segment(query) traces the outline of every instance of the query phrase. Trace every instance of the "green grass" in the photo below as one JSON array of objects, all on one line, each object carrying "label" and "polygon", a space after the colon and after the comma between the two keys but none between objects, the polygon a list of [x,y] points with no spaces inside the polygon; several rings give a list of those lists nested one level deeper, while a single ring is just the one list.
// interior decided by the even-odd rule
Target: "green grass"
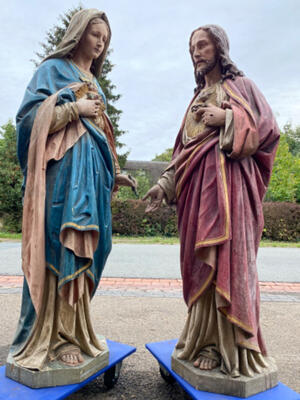
[{"label": "green grass", "polygon": [[10,240],[21,240],[22,238],[22,234],[20,233],[14,233],[4,232],[0,232],[0,242],[1,240],[1,239]]},{"label": "green grass", "polygon": [[[176,237],[163,237],[159,236],[147,237],[137,237],[121,236],[113,235],[113,243],[121,243],[144,244],[178,244],[180,240]],[[300,248],[300,242],[283,242],[266,240],[262,240],[259,247],[287,247]]]},{"label": "green grass", "polygon": [[291,247],[296,248],[300,248],[300,242],[282,242],[278,241],[262,240],[260,243],[260,247],[279,247],[286,248]]},{"label": "green grass", "polygon": [[[169,244],[173,245],[179,243],[179,238],[175,237],[150,236],[144,237],[125,236],[113,235],[113,243],[142,244]],[[259,247],[277,247],[288,248],[286,247],[300,248],[300,242],[282,242],[276,241],[262,240]],[[22,238],[21,232],[20,234],[16,234],[5,232],[0,232],[0,241],[9,240],[18,240],[20,241]]]},{"label": "green grass", "polygon": [[113,243],[122,243],[143,244],[178,244],[180,240],[176,237],[151,236],[125,236],[113,235]]}]

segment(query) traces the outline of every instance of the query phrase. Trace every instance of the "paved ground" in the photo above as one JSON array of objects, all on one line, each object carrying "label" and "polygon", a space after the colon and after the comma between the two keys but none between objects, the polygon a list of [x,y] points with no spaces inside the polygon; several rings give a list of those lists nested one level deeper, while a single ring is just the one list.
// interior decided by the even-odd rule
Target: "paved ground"
[{"label": "paved ground", "polygon": [[[184,398],[178,387],[166,384],[160,377],[157,363],[144,346],[147,342],[166,340],[178,337],[186,317],[186,308],[181,298],[161,298],[133,296],[129,297],[99,295],[92,300],[92,319],[96,331],[113,340],[124,342],[137,347],[137,352],[124,361],[119,382],[111,391],[107,391],[103,384],[103,378],[100,377],[75,394],[69,397],[68,400],[95,400],[99,399],[108,400],[179,400]],[[275,357],[279,370],[279,377],[282,382],[300,393],[300,334],[300,303],[290,302],[262,302],[261,309],[261,325],[270,355]],[[0,316],[1,320],[0,341],[0,364],[4,364],[10,343],[13,337],[19,315],[21,293],[0,294]]]},{"label": "paved ground", "polygon": [[[173,279],[180,278],[179,255],[179,245],[165,245],[153,244],[149,245],[137,244],[114,244],[112,251],[108,259],[104,272],[104,277],[123,277],[146,278],[164,278]],[[300,261],[300,248],[260,248],[257,261],[259,278],[260,281],[287,282],[300,282],[300,275],[299,271]],[[0,275],[4,274],[11,275],[21,275],[21,244],[18,242],[2,242],[0,245],[0,258],[1,262],[0,271]]]},{"label": "paved ground", "polygon": [[[166,340],[178,337],[183,326],[187,310],[182,298],[182,283],[178,273],[178,246],[156,245],[123,245],[115,245],[110,260],[106,268],[106,276],[102,278],[100,286],[92,303],[92,317],[96,332],[103,334],[110,339],[126,343],[137,347],[137,352],[124,361],[118,384],[108,392],[103,383],[103,377],[99,377],[75,394],[69,396],[67,400],[94,400],[98,399],[111,400],[179,400],[185,398],[178,385],[168,385],[160,377],[157,363],[144,346],[147,342]],[[269,352],[276,360],[279,370],[280,381],[300,393],[300,277],[298,272],[300,249],[268,249],[262,248],[260,252],[261,324]],[[8,349],[13,337],[19,315],[23,278],[12,273],[7,275],[12,267],[14,272],[20,256],[19,251],[20,247],[19,243],[0,243],[0,257],[2,269],[5,265],[5,271],[0,271],[0,318],[1,322],[0,339],[0,365],[5,363]],[[172,261],[172,268],[167,267]]]},{"label": "paved ground", "polygon": [[[176,298],[182,298],[182,283],[181,279],[162,279],[140,278],[109,278],[102,278],[98,289],[95,295],[106,296],[139,297],[157,297],[163,298],[167,297]],[[260,282],[261,297],[261,301],[294,302],[300,303],[300,283],[272,282]],[[21,293],[22,291],[23,277],[19,276],[11,276],[5,275],[0,277],[0,294]]]}]

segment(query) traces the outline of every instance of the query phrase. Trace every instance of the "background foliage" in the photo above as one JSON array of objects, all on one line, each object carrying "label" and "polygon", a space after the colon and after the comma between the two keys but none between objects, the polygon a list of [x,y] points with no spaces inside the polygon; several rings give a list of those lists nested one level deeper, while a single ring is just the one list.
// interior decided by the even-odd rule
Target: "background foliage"
[{"label": "background foliage", "polygon": [[21,231],[22,201],[22,196],[21,189],[23,177],[18,161],[16,153],[16,129],[11,120],[8,123],[0,128],[1,137],[0,138],[0,215],[2,218],[6,230],[17,232]]},{"label": "background foliage", "polygon": [[171,148],[169,148],[164,151],[164,152],[160,154],[155,156],[155,158],[151,161],[164,161],[168,162],[171,161],[172,157],[173,149]]},{"label": "background foliage", "polygon": [[[121,235],[150,236],[178,236],[177,225],[177,217],[175,207],[163,206],[153,214],[145,214],[146,203],[139,200],[130,200],[124,201],[114,200],[112,204],[113,218],[113,233]],[[283,202],[264,202],[263,207],[265,221],[265,225],[262,238],[274,241],[300,241],[300,204]]]},{"label": "background foliage", "polygon": [[300,157],[300,126],[298,126],[293,129],[291,123],[287,123],[284,127],[282,132],[286,137],[289,148],[289,151],[293,154],[291,155],[296,156]]},{"label": "background foliage", "polygon": [[271,201],[300,202],[300,153],[292,153],[290,149],[296,149],[296,144],[284,131],[281,136],[275,160],[271,179],[265,201]]},{"label": "background foliage", "polygon": [[300,241],[300,204],[295,203],[279,202],[265,202],[263,205],[263,210],[264,214],[265,224],[263,232],[263,239],[269,239],[275,241]]},{"label": "background foliage", "polygon": [[159,235],[168,236],[177,236],[177,218],[175,209],[167,206],[163,206],[156,213],[145,214],[146,203],[140,200],[134,200],[130,199],[125,201],[119,200],[115,200],[112,202],[113,224],[113,233],[122,235],[147,236],[155,236]]}]

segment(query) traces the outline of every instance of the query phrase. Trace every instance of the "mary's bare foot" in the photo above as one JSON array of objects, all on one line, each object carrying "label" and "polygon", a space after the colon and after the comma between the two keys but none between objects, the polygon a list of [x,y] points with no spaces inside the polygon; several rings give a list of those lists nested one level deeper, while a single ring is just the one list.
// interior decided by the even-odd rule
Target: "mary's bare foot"
[{"label": "mary's bare foot", "polygon": [[71,366],[76,366],[84,362],[84,360],[80,350],[77,346],[67,344],[60,347],[58,352],[57,357],[60,361],[66,365]]},{"label": "mary's bare foot", "polygon": [[80,352],[78,353],[74,353],[70,352],[65,354],[60,357],[61,361],[65,364],[71,366],[75,366],[80,364],[84,361],[82,356]]},{"label": "mary's bare foot", "polygon": [[202,370],[211,370],[215,368],[219,365],[218,361],[214,360],[201,356],[193,363],[194,367],[198,368]]}]

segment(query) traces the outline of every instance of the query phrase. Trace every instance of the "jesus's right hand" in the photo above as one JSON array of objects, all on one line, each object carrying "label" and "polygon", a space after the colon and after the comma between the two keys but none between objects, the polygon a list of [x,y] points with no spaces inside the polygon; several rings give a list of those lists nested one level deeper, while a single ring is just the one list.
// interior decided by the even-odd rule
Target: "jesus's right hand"
[{"label": "jesus's right hand", "polygon": [[157,184],[156,184],[149,190],[143,198],[142,200],[144,201],[148,198],[150,197],[150,202],[147,206],[145,210],[146,213],[153,212],[157,210],[161,205],[164,197],[164,192],[162,188]]}]

